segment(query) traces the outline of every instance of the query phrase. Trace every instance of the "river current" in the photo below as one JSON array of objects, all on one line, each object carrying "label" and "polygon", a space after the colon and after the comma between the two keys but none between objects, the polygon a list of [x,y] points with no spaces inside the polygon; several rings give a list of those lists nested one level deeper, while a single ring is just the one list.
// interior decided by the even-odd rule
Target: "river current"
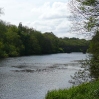
[{"label": "river current", "polygon": [[79,61],[81,60],[85,60],[87,55],[88,54],[78,53],[74,53],[66,54],[68,53],[63,53],[61,54],[42,55],[32,56],[16,57],[1,59],[0,62],[0,99],[44,99],[45,96],[48,91],[48,90],[68,88],[72,86],[69,82],[70,79],[71,81],[71,77],[70,76],[74,74],[76,71],[80,69],[80,66]]}]

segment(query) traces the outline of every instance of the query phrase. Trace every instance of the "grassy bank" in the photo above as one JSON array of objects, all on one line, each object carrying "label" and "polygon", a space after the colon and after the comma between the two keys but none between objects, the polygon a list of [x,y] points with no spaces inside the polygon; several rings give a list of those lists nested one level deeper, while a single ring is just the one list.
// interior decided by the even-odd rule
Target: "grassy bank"
[{"label": "grassy bank", "polygon": [[69,89],[65,89],[61,90],[62,89],[57,90],[53,90],[48,92],[45,98],[46,99],[99,99],[99,80],[92,82],[83,84],[75,87],[73,87]]}]

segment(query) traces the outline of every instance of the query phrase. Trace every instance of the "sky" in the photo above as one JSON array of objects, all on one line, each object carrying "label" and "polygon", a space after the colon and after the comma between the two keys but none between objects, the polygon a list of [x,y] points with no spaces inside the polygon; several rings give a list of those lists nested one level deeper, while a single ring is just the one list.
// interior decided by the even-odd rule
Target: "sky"
[{"label": "sky", "polygon": [[4,13],[5,14],[0,16],[0,19],[10,23],[18,26],[21,21],[23,26],[24,25],[42,32],[42,33],[47,32],[52,32],[58,37],[77,37],[77,35],[72,33],[71,34],[71,29],[72,25],[70,20],[69,19],[70,15],[71,16],[69,5],[70,0],[0,0],[0,8],[3,8]]}]

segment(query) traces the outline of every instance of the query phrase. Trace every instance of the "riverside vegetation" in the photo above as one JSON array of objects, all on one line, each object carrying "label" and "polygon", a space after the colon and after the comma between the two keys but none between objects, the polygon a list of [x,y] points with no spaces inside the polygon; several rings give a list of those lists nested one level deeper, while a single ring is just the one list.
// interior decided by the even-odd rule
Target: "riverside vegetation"
[{"label": "riverside vegetation", "polygon": [[86,53],[87,50],[89,46],[89,42],[91,42],[84,39],[73,38],[69,38],[65,37],[63,38],[59,38],[56,36],[51,32],[47,32],[43,34],[39,31],[36,30],[32,28],[30,28],[26,26],[22,26],[22,22],[21,24],[20,22],[18,27],[14,25],[9,24],[1,20],[0,21],[0,58],[5,57],[9,57],[22,56],[44,54],[61,53],[80,52]]},{"label": "riverside vegetation", "polygon": [[[49,91],[46,96],[45,99],[99,99],[99,6],[98,8],[99,4],[99,1],[97,0],[76,0],[74,1],[77,3],[77,7],[75,4],[75,6],[73,5],[74,8],[77,8],[76,12],[77,10],[82,17],[86,18],[87,22],[85,22],[85,26],[84,27],[89,31],[87,32],[91,31],[94,32],[94,36],[93,36],[91,41],[90,44],[89,51],[92,55],[90,59],[85,62],[85,69],[81,71],[76,72],[77,75],[74,77],[74,80],[79,80],[79,77],[83,79],[85,77],[83,76],[88,77],[88,76],[93,79],[95,79],[88,82],[86,81],[79,85],[74,87],[72,87],[69,89],[63,89],[63,90],[61,89],[57,90]],[[87,76],[86,74],[86,70],[88,74]],[[74,2],[73,2],[74,0],[72,0],[72,1],[73,4]],[[89,74],[88,72],[89,70]],[[84,74],[85,72],[85,76]],[[89,68],[86,68],[87,67]]]},{"label": "riverside vegetation", "polygon": [[73,87],[69,89],[62,89],[64,90],[61,89],[57,90],[49,91],[45,98],[46,99],[99,99],[99,80],[96,81],[88,83],[84,83],[84,84],[74,87]]},{"label": "riverside vegetation", "polygon": [[[93,37],[90,44],[89,52],[93,54],[92,55],[90,59],[85,61],[86,62],[81,63],[82,65],[83,68],[84,66],[84,70],[80,70],[77,72],[75,74],[72,81],[73,81],[72,83],[77,85],[79,86],[75,86],[74,88],[74,86],[68,89],[63,89],[48,91],[47,95],[46,95],[45,99],[99,99],[99,31],[97,31],[95,35],[94,37],[93,35]],[[89,79],[91,80],[88,80]],[[81,85],[78,85],[79,84]]]}]

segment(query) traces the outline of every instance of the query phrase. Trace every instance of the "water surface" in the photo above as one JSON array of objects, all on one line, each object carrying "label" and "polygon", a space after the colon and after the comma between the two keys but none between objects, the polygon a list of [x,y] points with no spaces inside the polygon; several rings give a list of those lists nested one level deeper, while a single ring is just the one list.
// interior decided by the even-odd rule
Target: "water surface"
[{"label": "water surface", "polygon": [[73,75],[75,71],[77,71],[80,67],[80,63],[79,65],[78,61],[86,58],[86,54],[78,53],[64,54],[64,53],[62,54],[54,54],[48,55],[34,56],[18,57],[2,59],[0,61],[0,99],[44,99],[45,95],[47,92],[49,90],[63,88],[68,88],[72,86],[68,81],[71,79],[70,75]]}]

